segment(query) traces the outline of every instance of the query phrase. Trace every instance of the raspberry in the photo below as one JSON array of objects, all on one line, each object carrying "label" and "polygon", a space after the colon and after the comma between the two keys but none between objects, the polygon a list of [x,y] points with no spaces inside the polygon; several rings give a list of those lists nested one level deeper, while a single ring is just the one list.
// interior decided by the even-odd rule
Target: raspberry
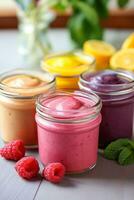
[{"label": "raspberry", "polygon": [[51,163],[47,165],[43,171],[43,172],[42,174],[45,179],[49,181],[54,183],[58,183],[63,179],[65,172],[65,168],[63,164],[56,162],[58,163]]},{"label": "raspberry", "polygon": [[17,161],[23,157],[24,157],[25,153],[25,149],[24,144],[22,140],[16,140],[7,144],[2,148],[0,150],[0,155],[6,159],[8,160],[12,160]]},{"label": "raspberry", "polygon": [[27,179],[31,179],[37,176],[37,175],[39,171],[39,166],[38,162],[34,157],[30,156],[29,157],[25,157],[20,160],[16,163],[15,168],[18,174],[23,178]]}]

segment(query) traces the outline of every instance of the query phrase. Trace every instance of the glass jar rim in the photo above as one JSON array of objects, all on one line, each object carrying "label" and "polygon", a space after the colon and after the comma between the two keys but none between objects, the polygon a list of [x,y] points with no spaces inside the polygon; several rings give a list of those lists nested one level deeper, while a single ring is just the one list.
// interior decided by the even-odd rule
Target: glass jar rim
[{"label": "glass jar rim", "polygon": [[[41,117],[46,119],[52,121],[63,123],[71,123],[73,119],[73,123],[82,121],[91,120],[95,118],[100,112],[102,105],[100,97],[93,92],[87,93],[80,90],[77,90],[72,92],[68,91],[68,92],[60,90],[56,90],[54,93],[50,93],[43,95],[38,96],[36,103],[36,110],[37,112]],[[89,102],[92,98],[93,105],[89,107],[90,111],[88,112],[87,113],[87,108],[84,108],[86,109],[81,111],[83,112],[84,110],[85,114],[85,115],[76,115],[80,113],[80,110],[65,110],[64,113],[66,114],[70,114],[74,117],[65,118],[55,117],[50,114],[52,112],[50,111],[55,112],[59,114],[64,112],[60,110],[54,110],[51,108],[43,105],[42,102],[44,102],[44,100],[47,100],[57,96],[61,95],[60,96],[66,95],[64,96],[70,95],[74,95],[77,97],[84,98],[88,100]],[[91,108],[94,112],[94,109],[96,109],[95,112],[96,113],[92,112],[91,113]],[[81,118],[79,119],[75,119],[79,116]]]},{"label": "glass jar rim", "polygon": [[[20,99],[18,98],[25,99],[29,99],[33,98],[33,97],[38,95],[38,91],[36,90],[41,90],[46,87],[50,87],[55,85],[55,77],[49,73],[41,70],[36,70],[31,68],[27,69],[21,68],[16,68],[0,74],[0,93],[6,96],[13,98]],[[42,81],[44,78],[44,84],[40,85],[41,86],[31,87],[26,87],[20,88],[9,86],[1,82],[7,78],[14,76],[18,76],[16,75],[28,75],[36,78],[36,77],[41,79]],[[47,82],[45,78],[49,78],[48,77],[51,79]]]},{"label": "glass jar rim", "polygon": [[[127,83],[113,84],[108,84],[96,83],[95,85],[98,87],[104,87],[106,88],[107,86],[107,90],[103,91],[104,90],[99,91],[94,89],[96,88],[90,88],[89,86],[89,88],[84,85],[85,83],[88,87],[91,83],[91,81],[88,81],[84,79],[84,75],[88,74],[88,72],[85,72],[81,74],[79,79],[79,83],[78,83],[80,87],[81,88],[85,89],[89,91],[91,90],[95,92],[96,94],[101,95],[122,95],[127,94],[133,92],[134,92],[134,74],[128,71],[122,70],[103,70],[99,72],[101,72],[105,71],[106,72],[114,72],[127,78],[131,80],[131,81]],[[110,90],[111,88],[112,86],[112,90]]]},{"label": "glass jar rim", "polygon": [[[83,58],[84,59],[88,61],[88,62],[90,62],[85,65],[91,64],[89,65],[95,65],[96,61],[95,57],[94,57],[91,55],[85,53],[80,50],[73,50],[71,51],[67,51],[55,53],[49,54],[49,55],[45,57],[41,63],[41,67],[44,71],[44,66],[46,66],[45,70],[49,72],[49,65],[46,64],[46,61],[52,58],[59,57],[59,56],[63,56],[72,55],[70,54],[75,55],[79,57],[82,56]],[[76,77],[77,77],[81,74],[80,73],[76,74],[78,73],[75,74],[74,72],[74,76],[72,73],[72,75],[68,75],[58,72],[54,72],[52,73],[56,75],[54,76],[63,77],[70,77],[68,78],[73,77],[71,78]],[[86,64],[80,64],[79,67],[84,65]],[[85,69],[83,72],[86,71]]]}]

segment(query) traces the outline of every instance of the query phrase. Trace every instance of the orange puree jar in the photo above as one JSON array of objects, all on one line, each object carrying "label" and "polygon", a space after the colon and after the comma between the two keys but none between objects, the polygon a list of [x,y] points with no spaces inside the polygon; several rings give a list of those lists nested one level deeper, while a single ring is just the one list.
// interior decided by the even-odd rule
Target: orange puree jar
[{"label": "orange puree jar", "polygon": [[73,52],[67,52],[63,53],[55,54],[48,56],[43,60],[42,65],[42,69],[43,69],[48,72],[54,74],[56,77],[56,85],[57,89],[76,89],[80,88],[78,86],[79,75],[84,72],[86,71],[90,71],[93,72],[95,67],[95,58],[91,56],[85,54],[79,51],[75,51]]},{"label": "orange puree jar", "polygon": [[35,105],[36,97],[40,94],[48,92],[54,91],[55,87],[55,77],[46,72],[39,71],[33,70],[17,69],[0,75],[0,129],[1,137],[4,142],[9,142],[13,140],[20,139],[24,141],[25,146],[32,148],[37,147],[38,142],[37,139],[37,130],[35,120]]}]

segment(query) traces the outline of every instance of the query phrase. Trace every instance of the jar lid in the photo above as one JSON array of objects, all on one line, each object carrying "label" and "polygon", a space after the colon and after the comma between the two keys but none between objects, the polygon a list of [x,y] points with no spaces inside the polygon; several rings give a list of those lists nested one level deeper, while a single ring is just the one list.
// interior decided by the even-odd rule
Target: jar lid
[{"label": "jar lid", "polygon": [[79,83],[81,88],[83,87],[88,89],[92,89],[94,91],[98,94],[111,95],[117,95],[126,94],[131,92],[134,91],[134,74],[130,72],[121,70],[114,71],[112,70],[105,70],[101,71],[92,73],[83,73],[80,78],[80,83]]},{"label": "jar lid", "polygon": [[49,72],[58,76],[69,76],[69,77],[73,76],[77,76],[84,72],[88,70],[93,71],[93,64],[95,64],[95,58],[93,57],[78,51],[74,52],[68,52],[56,54],[51,55],[45,58],[42,63],[42,69],[43,69]]},{"label": "jar lid", "polygon": [[9,97],[19,98],[30,98],[42,93],[43,92],[47,91],[50,88],[55,85],[55,80],[54,76],[50,75],[49,73],[37,70],[23,69],[14,69],[14,70],[4,73],[0,75],[0,93]]}]

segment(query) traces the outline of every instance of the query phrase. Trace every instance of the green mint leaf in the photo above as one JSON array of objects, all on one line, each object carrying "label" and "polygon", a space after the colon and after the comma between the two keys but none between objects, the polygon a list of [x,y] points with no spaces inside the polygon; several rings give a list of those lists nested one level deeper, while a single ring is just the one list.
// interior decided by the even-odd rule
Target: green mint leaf
[{"label": "green mint leaf", "polygon": [[117,2],[120,8],[121,7],[122,8],[126,6],[129,1],[130,0],[117,0]]},{"label": "green mint leaf", "polygon": [[129,144],[129,140],[127,139],[119,139],[111,143],[105,148],[104,153],[105,158],[112,160],[117,160],[120,153],[123,149],[125,147]]},{"label": "green mint leaf", "polygon": [[129,144],[127,145],[131,146],[131,147],[134,151],[134,140],[129,140]]},{"label": "green mint leaf", "polygon": [[133,164],[134,162],[134,151],[128,147],[126,147],[120,152],[119,156],[118,161],[120,165],[124,165]]}]

